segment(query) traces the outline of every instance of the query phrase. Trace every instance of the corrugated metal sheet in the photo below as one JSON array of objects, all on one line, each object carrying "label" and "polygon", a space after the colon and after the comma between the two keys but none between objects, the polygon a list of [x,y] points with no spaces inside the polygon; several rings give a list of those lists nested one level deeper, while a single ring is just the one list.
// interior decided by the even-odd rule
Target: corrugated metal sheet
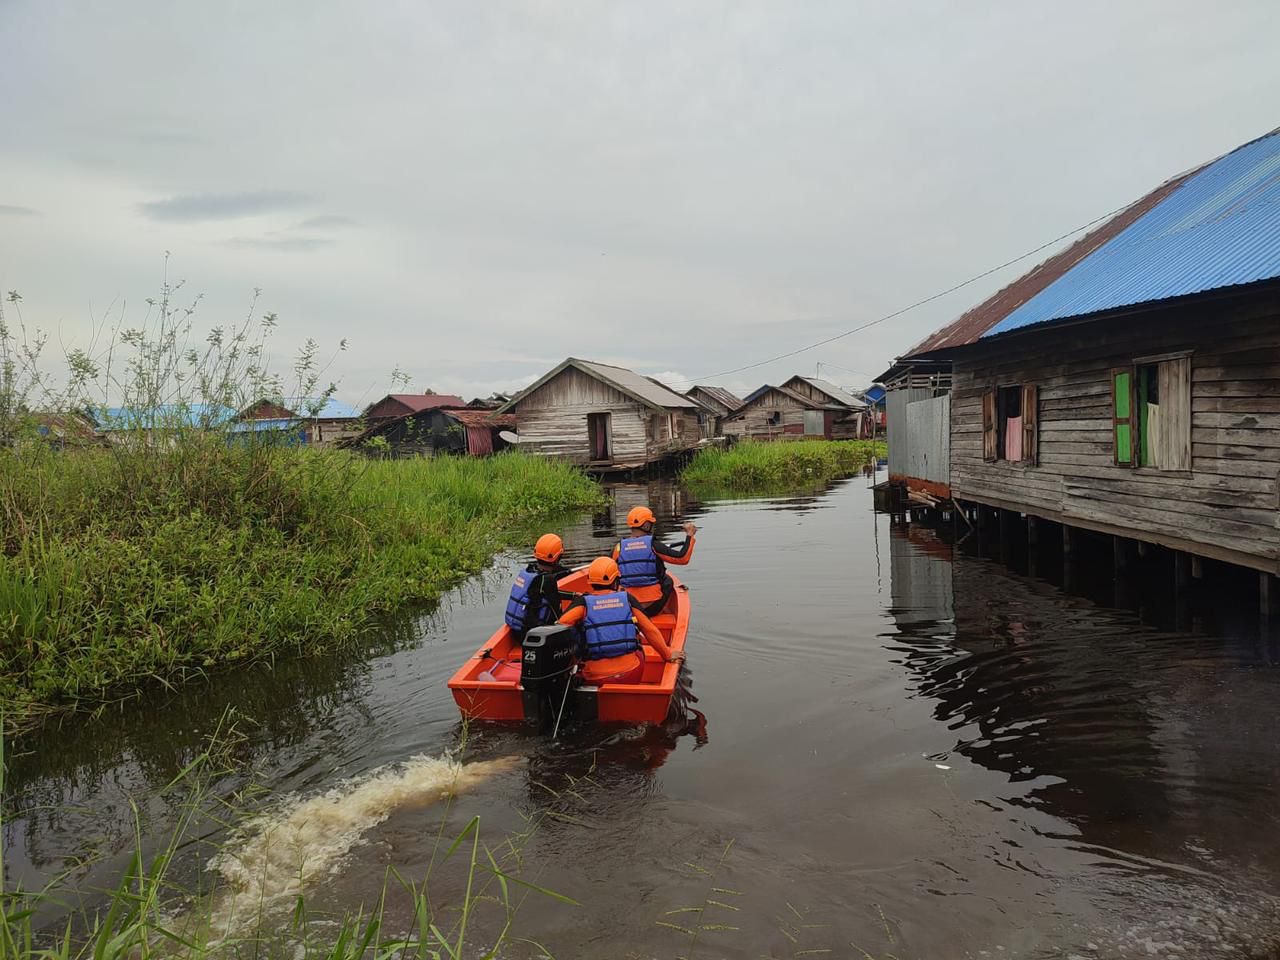
[{"label": "corrugated metal sheet", "polygon": [[860,408],[865,406],[864,402],[855,397],[851,394],[826,380],[809,377],[800,378],[815,388],[823,392],[839,403],[851,408]]},{"label": "corrugated metal sheet", "polygon": [[649,407],[659,409],[682,409],[696,410],[698,406],[693,400],[677,393],[656,381],[625,368],[569,357],[499,408],[503,413],[516,409],[521,399],[531,394],[570,366],[609,385]]},{"label": "corrugated metal sheet", "polygon": [[624,368],[583,360],[575,360],[574,365],[587,372],[592,374],[655,407],[695,409],[696,405],[692,400],[677,393],[654,380]]},{"label": "corrugated metal sheet", "polygon": [[742,405],[744,401],[726,389],[719,386],[697,385],[686,392],[686,396],[696,390],[700,390],[713,400],[717,402],[731,411],[736,409]]},{"label": "corrugated metal sheet", "polygon": [[516,416],[508,414],[497,414],[487,410],[480,410],[469,409],[465,410],[446,410],[445,415],[463,424],[469,428],[504,429],[514,429],[516,425]]},{"label": "corrugated metal sheet", "polygon": [[1038,324],[1267,280],[1280,277],[1280,134],[1279,130],[1245,145],[1183,177],[1150,208],[1023,303],[1016,304],[981,336],[988,337]]},{"label": "corrugated metal sheet", "polygon": [[381,403],[388,399],[395,400],[417,413],[440,408],[465,407],[466,403],[459,397],[454,395],[432,394],[389,394]]},{"label": "corrugated metal sheet", "polygon": [[234,409],[217,405],[195,404],[160,404],[150,408],[120,407],[95,408],[92,412],[102,432],[139,429],[187,427],[194,428],[220,427],[237,415]]}]

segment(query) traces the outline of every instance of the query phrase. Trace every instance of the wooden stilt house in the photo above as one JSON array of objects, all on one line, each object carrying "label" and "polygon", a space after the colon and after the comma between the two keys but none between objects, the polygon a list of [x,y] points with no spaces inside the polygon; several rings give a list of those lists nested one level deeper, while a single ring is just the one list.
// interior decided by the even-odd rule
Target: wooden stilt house
[{"label": "wooden stilt house", "polygon": [[[965,335],[913,353],[915,362],[945,364],[950,372],[949,489],[957,499],[1107,534],[1258,569],[1269,578],[1280,566],[1280,130],[1162,184],[1131,207],[978,308],[985,312]],[[892,407],[889,419],[892,464],[895,423]]]},{"label": "wooden stilt house", "polygon": [[498,413],[515,415],[521,450],[563,458],[602,471],[626,471],[657,463],[698,447],[701,438],[698,420],[699,405],[654,380],[621,367],[569,357],[499,409]]}]

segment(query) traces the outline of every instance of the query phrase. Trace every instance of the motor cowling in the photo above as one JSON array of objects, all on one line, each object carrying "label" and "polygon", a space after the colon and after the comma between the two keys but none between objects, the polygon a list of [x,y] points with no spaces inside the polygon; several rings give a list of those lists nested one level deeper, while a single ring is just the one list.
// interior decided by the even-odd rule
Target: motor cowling
[{"label": "motor cowling", "polygon": [[573,698],[567,695],[567,689],[573,681],[573,669],[578,659],[579,639],[577,630],[567,626],[555,624],[531,629],[523,641],[521,684],[525,719],[543,729],[550,729],[563,709],[566,714],[570,710]]}]

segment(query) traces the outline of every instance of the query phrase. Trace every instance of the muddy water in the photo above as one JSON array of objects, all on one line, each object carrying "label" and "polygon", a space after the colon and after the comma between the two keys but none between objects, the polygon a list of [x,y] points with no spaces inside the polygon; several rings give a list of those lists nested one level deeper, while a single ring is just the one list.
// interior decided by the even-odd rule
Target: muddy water
[{"label": "muddy water", "polygon": [[[695,609],[689,663],[694,697],[686,716],[659,729],[573,731],[554,744],[508,729],[471,727],[461,759],[465,784],[452,804],[441,804],[463,733],[444,681],[499,618],[512,558],[455,592],[437,613],[400,624],[364,655],[250,670],[95,722],[77,721],[15,746],[5,829],[7,869],[31,884],[71,865],[87,900],[120,869],[132,833],[131,799],[149,837],[164,836],[177,802],[159,789],[192,757],[230,703],[244,714],[235,750],[243,769],[215,787],[258,815],[234,833],[216,830],[185,853],[185,878],[288,907],[301,882],[316,909],[337,914],[377,895],[390,867],[416,879],[475,815],[490,843],[540,824],[520,845],[526,877],[581,902],[577,908],[533,895],[522,907],[514,928],[562,957],[671,957],[691,954],[687,928],[703,922],[694,957],[1176,957],[1266,956],[1280,932],[1280,671],[1274,647],[1234,621],[1198,632],[1167,627],[1169,604],[1148,594],[1128,611],[1103,604],[1109,578],[1085,557],[1086,597],[1025,574],[1025,556],[1005,565],[923,527],[893,528],[873,511],[865,477],[812,496],[702,505],[671,484],[616,488],[616,508],[564,530],[571,558],[581,562],[609,548],[630,505],[649,501],[667,527],[691,518],[703,528],[688,577]],[[481,943],[502,922],[493,910],[476,918]],[[505,956],[541,956],[532,944],[514,943]],[[409,904],[391,898],[392,920],[408,919]],[[443,900],[462,881],[441,875]]]}]

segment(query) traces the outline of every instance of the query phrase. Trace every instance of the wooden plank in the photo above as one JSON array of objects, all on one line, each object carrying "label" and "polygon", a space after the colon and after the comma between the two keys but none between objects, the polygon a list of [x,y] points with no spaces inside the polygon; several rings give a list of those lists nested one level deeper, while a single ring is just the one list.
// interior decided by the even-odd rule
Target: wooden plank
[{"label": "wooden plank", "polygon": [[1273,559],[1277,556],[1277,539],[1262,534],[1270,529],[1252,524],[1198,517],[1172,517],[1165,511],[1089,499],[1067,498],[1061,507],[1066,518],[1086,519],[1122,526],[1127,525],[1136,532],[1151,533],[1188,540],[1195,543],[1212,544]]},{"label": "wooden plank", "polygon": [[[1132,470],[1111,465],[1100,467],[1084,465],[1073,468],[1064,481],[1095,479],[1124,483],[1128,482],[1170,488],[1176,491],[1185,488],[1208,491],[1220,491],[1228,495],[1236,491],[1244,493],[1270,493],[1276,489],[1277,464],[1267,465],[1265,476],[1246,476],[1233,472],[1219,473],[1208,468],[1222,461],[1205,460],[1197,461],[1195,472],[1171,474],[1147,468]],[[1237,464],[1229,462],[1233,469]]]},{"label": "wooden plank", "polygon": [[1193,412],[1192,422],[1194,427],[1205,429],[1227,429],[1250,430],[1257,429],[1280,432],[1280,413],[1246,412]]},{"label": "wooden plank", "polygon": [[1157,464],[1166,469],[1183,470],[1191,468],[1191,374],[1189,357],[1162,362],[1158,367],[1159,403],[1159,426]]},{"label": "wooden plank", "polygon": [[1196,387],[1196,394],[1203,397],[1265,397],[1269,398],[1280,397],[1280,381],[1238,380],[1218,380],[1198,383]]},{"label": "wooden plank", "polygon": [[1275,572],[1280,567],[1274,555],[1237,550],[1214,543],[1201,543],[1186,537],[1155,531],[1136,529],[1131,525],[1124,525],[1082,516],[1069,517],[1060,511],[1035,507],[994,496],[978,496],[957,492],[957,498],[998,508],[1015,509],[1058,523],[1070,524],[1099,533],[1129,537],[1138,541],[1140,547],[1145,543],[1183,550],[1208,558],[1251,568]]},{"label": "wooden plank", "polygon": [[1260,498],[1258,494],[1250,495],[1252,505],[1246,505],[1244,494],[1231,501],[1200,491],[1184,490],[1178,500],[1178,515],[1172,518],[1164,507],[1165,498],[1157,491],[1151,495],[1146,494],[1140,484],[1132,483],[1118,487],[1105,481],[1090,478],[1081,484],[1068,481],[1064,484],[1064,497],[1069,501],[1073,499],[1090,499],[1142,509],[1158,510],[1174,526],[1195,522],[1188,519],[1196,517],[1249,524],[1262,528],[1267,539],[1280,539],[1280,530],[1276,528],[1277,513],[1273,506],[1274,496]]},{"label": "wooden plank", "polygon": [[1223,444],[1260,449],[1280,447],[1280,432],[1262,428],[1235,429],[1231,428],[1208,428],[1193,426],[1192,432],[1192,441],[1197,444]]},{"label": "wooden plank", "polygon": [[1209,397],[1193,390],[1192,405],[1193,413],[1210,412],[1235,413],[1280,413],[1280,397]]}]

